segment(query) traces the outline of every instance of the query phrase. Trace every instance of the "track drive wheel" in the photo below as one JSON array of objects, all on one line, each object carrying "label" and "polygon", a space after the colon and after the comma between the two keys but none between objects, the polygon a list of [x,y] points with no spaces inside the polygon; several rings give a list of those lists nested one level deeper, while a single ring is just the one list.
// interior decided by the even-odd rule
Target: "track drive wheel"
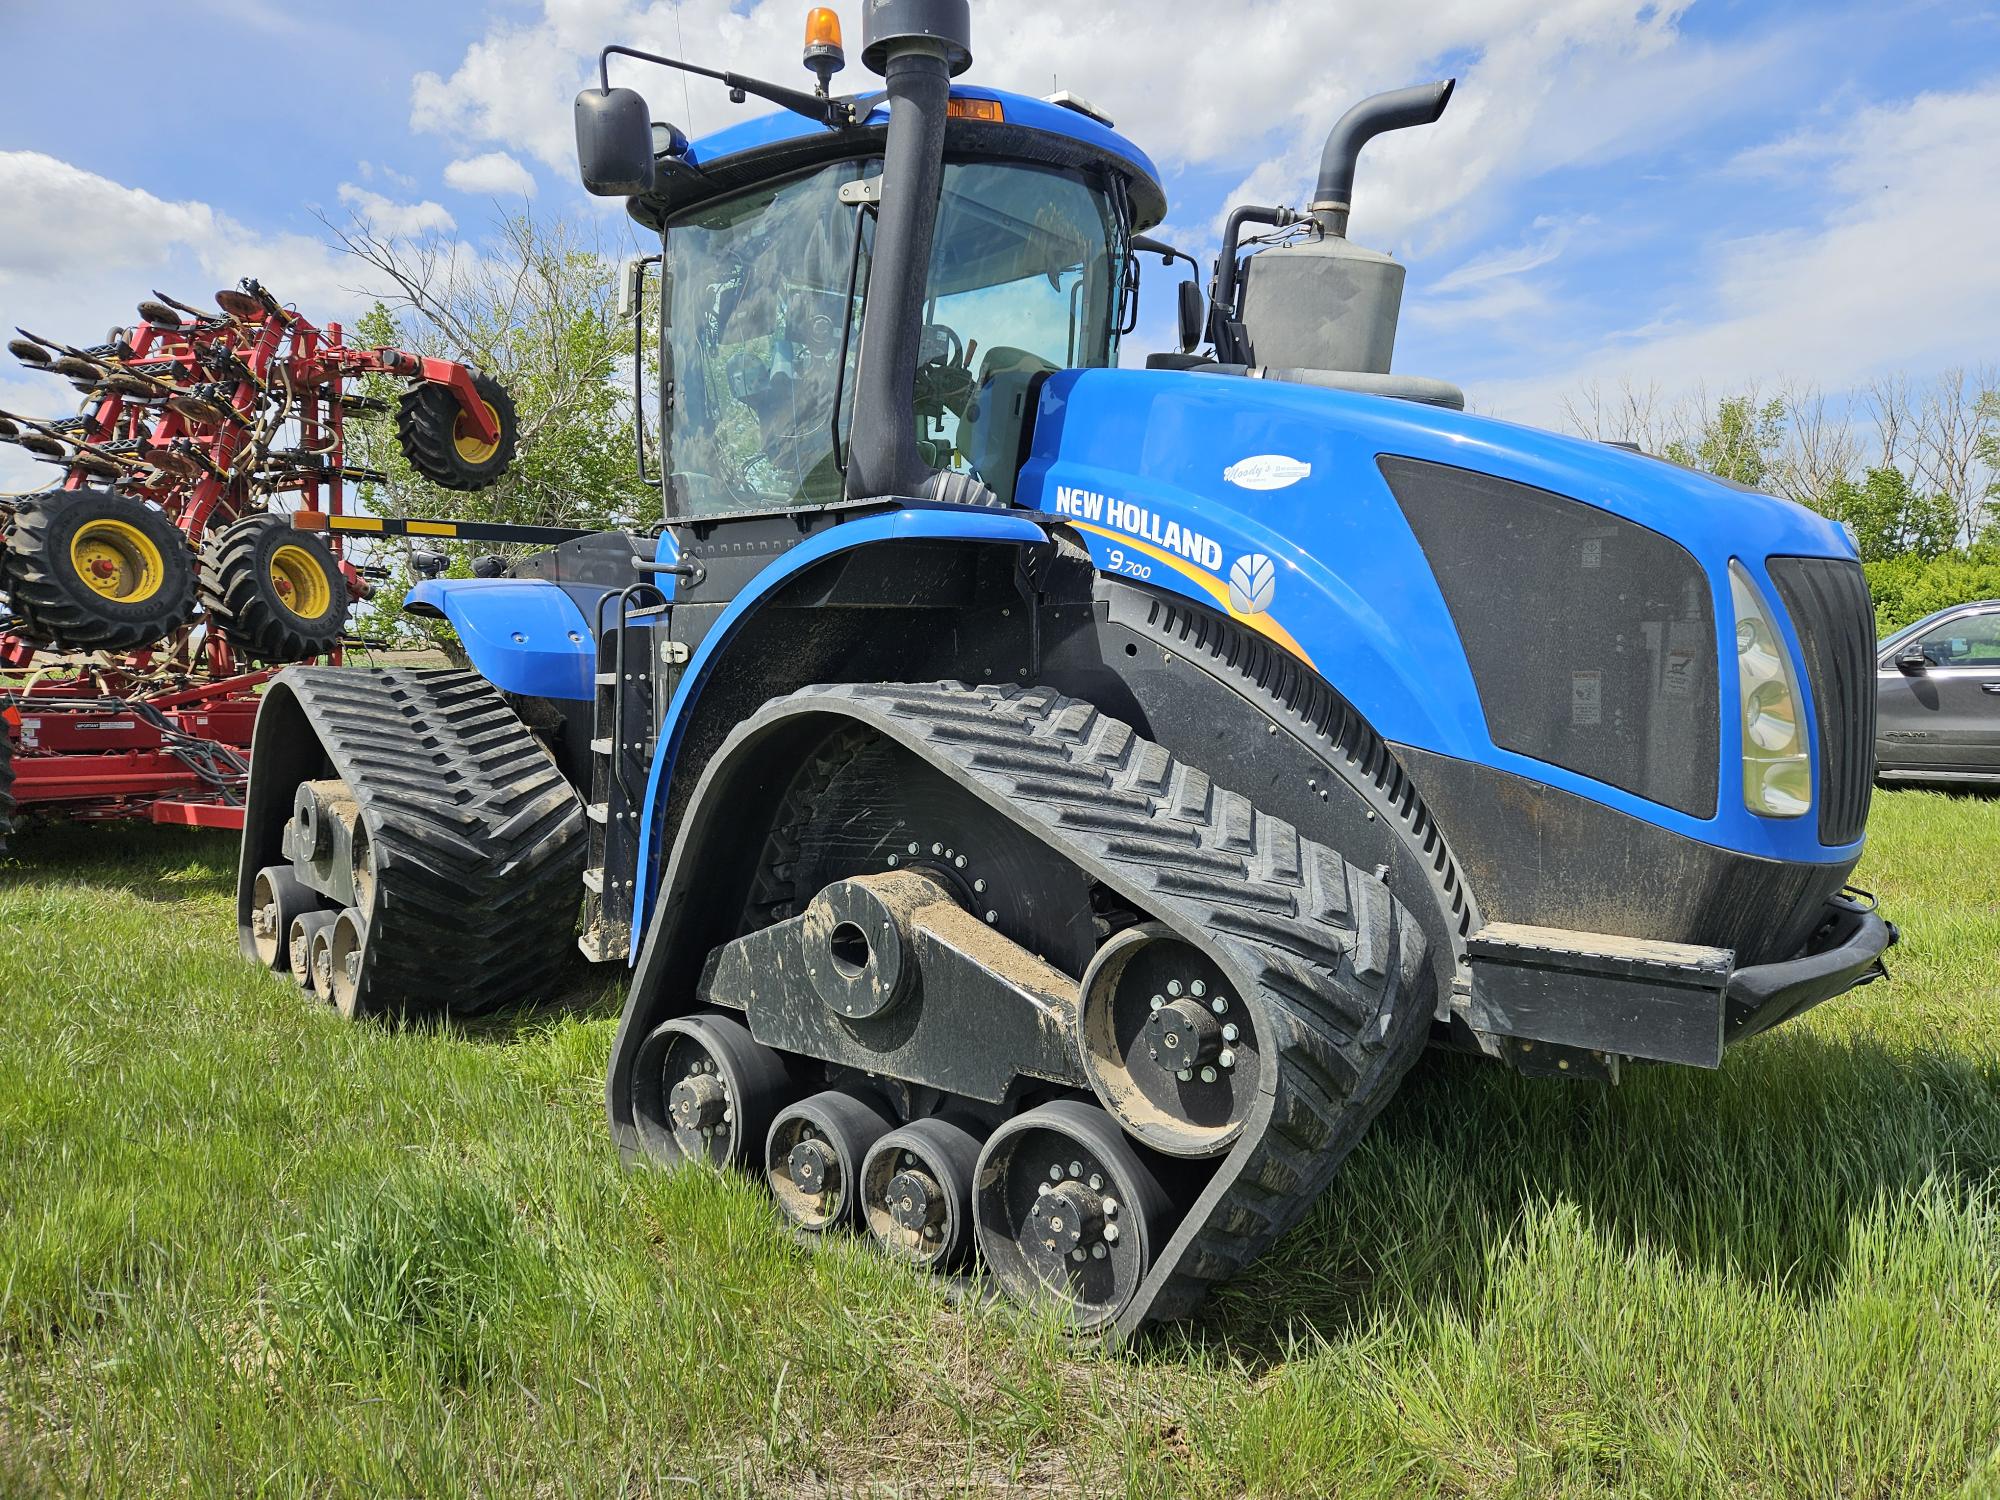
[{"label": "track drive wheel", "polygon": [[482,440],[470,427],[455,392],[447,385],[427,382],[410,387],[400,397],[397,413],[397,437],[403,455],[418,473],[444,489],[472,492],[490,487],[505,473],[515,454],[518,437],[518,420],[512,397],[498,380],[477,372],[472,376],[475,390],[499,429],[494,441]]},{"label": "track drive wheel", "polygon": [[265,514],[242,518],[209,538],[203,550],[200,578],[201,601],[239,652],[258,660],[284,664],[329,654],[337,646],[351,601],[347,583],[328,545],[319,535],[294,529],[283,515]]},{"label": "track drive wheel", "polygon": [[773,1118],[790,1092],[788,1074],[780,1055],[756,1042],[741,1023],[727,1016],[706,1014],[678,1018],[664,1023],[646,1038],[635,1059],[634,1100],[639,1140],[648,1153],[662,1162],[704,1161],[717,1166],[746,1164],[768,1137]]},{"label": "track drive wheel", "polygon": [[978,1243],[1000,1287],[1020,1302],[1059,1304],[1075,1327],[1086,1332],[1110,1324],[1132,1298],[1146,1273],[1169,1212],[1168,1197],[1151,1170],[1105,1110],[1068,1099],[1037,1107],[1003,1123],[988,1140],[977,1165],[973,1203]]},{"label": "track drive wheel", "polygon": [[193,556],[178,528],[161,512],[131,497],[94,489],[46,492],[17,500],[6,540],[6,570],[12,603],[30,639],[83,649],[126,650],[153,644],[189,623],[196,599]]}]

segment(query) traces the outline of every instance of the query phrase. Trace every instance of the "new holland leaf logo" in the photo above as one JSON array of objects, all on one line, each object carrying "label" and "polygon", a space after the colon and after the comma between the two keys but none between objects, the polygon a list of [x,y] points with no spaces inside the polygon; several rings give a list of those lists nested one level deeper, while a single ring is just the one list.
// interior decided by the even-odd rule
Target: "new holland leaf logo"
[{"label": "new holland leaf logo", "polygon": [[1268,609],[1275,590],[1275,568],[1271,559],[1261,554],[1248,554],[1238,560],[1231,569],[1229,585],[1231,607],[1240,614],[1257,614]]},{"label": "new holland leaf logo", "polygon": [[1279,454],[1263,454],[1244,458],[1225,469],[1223,478],[1229,483],[1248,490],[1265,491],[1281,489],[1297,483],[1311,474],[1312,464]]}]

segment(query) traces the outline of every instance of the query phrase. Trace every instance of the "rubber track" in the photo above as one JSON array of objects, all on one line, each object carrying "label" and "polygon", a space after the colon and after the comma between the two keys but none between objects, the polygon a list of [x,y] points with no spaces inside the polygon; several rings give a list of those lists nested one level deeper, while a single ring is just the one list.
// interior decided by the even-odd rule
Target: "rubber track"
[{"label": "rubber track", "polygon": [[291,668],[275,679],[294,694],[339,774],[357,797],[374,847],[378,886],[360,981],[364,1009],[416,1015],[437,1011],[466,1016],[544,994],[568,961],[580,898],[586,839],[582,804],[545,750],[492,685],[474,673],[449,670]]},{"label": "rubber track", "polygon": [[1250,1007],[1263,1044],[1263,1099],[1238,1140],[1158,1255],[1145,1284],[1119,1321],[1121,1328],[1192,1312],[1211,1284],[1245,1269],[1308,1210],[1417,1056],[1430,1028],[1426,1006],[1400,1003],[1406,986],[1420,990],[1425,946],[1419,926],[1376,877],[1346,864],[1334,850],[1312,842],[1090,705],[1044,688],[945,685],[814,686],[767,705],[757,718],[814,710],[842,714],[874,726],[1045,838],[1081,866],[1217,959]]},{"label": "rubber track", "polygon": [[200,558],[199,591],[203,607],[218,620],[230,641],[244,656],[265,662],[285,663],[328,654],[338,645],[348,606],[346,583],[330,554],[320,559],[316,541],[298,544],[324,564],[338,609],[310,635],[301,620],[270,595],[267,582],[260,582],[257,548],[274,525],[290,536],[296,535],[284,517],[261,515],[235,522],[207,539]]}]

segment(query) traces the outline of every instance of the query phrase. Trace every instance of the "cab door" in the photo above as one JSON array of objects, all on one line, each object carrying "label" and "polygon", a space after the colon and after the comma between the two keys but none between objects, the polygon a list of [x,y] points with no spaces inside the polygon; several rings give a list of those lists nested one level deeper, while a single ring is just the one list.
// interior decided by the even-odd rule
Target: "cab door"
[{"label": "cab door", "polygon": [[1885,772],[1958,778],[2000,778],[2000,605],[1984,604],[1953,613],[1916,636],[1885,652],[1878,662],[1878,758]]}]

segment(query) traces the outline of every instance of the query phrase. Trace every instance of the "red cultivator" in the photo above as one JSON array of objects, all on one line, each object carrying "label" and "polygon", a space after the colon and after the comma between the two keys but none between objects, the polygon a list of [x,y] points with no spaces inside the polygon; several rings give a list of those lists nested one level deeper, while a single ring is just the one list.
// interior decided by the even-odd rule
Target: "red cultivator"
[{"label": "red cultivator", "polygon": [[46,421],[0,411],[0,438],[66,470],[59,487],[0,499],[0,839],[14,810],[40,807],[87,819],[138,817],[164,822],[236,827],[257,690],[277,664],[338,657],[349,607],[371,591],[366,572],[340,553],[341,539],[293,529],[290,510],[342,513],[346,483],[382,478],[345,462],[347,417],[387,407],[346,388],[357,377],[382,373],[409,381],[396,404],[398,445],[419,474],[448,489],[479,490],[499,478],[514,455],[515,409],[499,383],[458,364],[390,348],[347,348],[338,323],[317,327],[248,279],[206,311],[157,295],[139,305],[140,323],[91,348],[70,347],[25,331],[7,347],[25,365],[69,380],[86,397],[78,416]]}]

